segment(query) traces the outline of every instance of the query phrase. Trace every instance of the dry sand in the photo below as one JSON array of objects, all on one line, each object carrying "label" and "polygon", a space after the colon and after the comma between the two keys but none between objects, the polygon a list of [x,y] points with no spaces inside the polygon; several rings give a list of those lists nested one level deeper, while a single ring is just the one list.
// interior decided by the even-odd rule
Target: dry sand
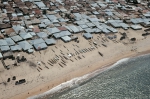
[{"label": "dry sand", "polygon": [[[127,30],[129,31],[125,31],[127,34],[128,38],[122,41],[119,40],[120,34],[121,33],[116,34],[118,38],[114,41],[107,39],[105,35],[95,34],[92,40],[87,40],[82,37],[82,34],[76,34],[79,38],[79,43],[74,42],[74,41],[67,43],[65,43],[60,40],[58,40],[57,44],[53,46],[48,47],[46,50],[38,51],[37,51],[30,55],[23,52],[19,52],[20,56],[24,55],[27,59],[27,62],[25,62],[19,63],[19,66],[11,66],[10,70],[5,70],[0,62],[0,99],[25,99],[28,97],[38,94],[42,93],[62,83],[72,79],[73,78],[82,76],[88,73],[92,72],[105,66],[109,66],[119,60],[123,58],[130,57],[141,54],[149,52],[150,48],[149,44],[150,40],[150,35],[145,38],[141,36],[143,30],[134,31],[132,30]],[[21,79],[26,79],[27,82],[23,84],[17,85],[15,85],[15,81],[19,80]],[[90,47],[94,48],[93,50],[81,53],[80,54],[79,50],[92,48]],[[136,37],[138,41],[134,42],[131,42],[130,39],[132,37]],[[56,60],[57,58],[57,62],[52,66],[51,66],[49,61]],[[11,65],[14,62],[10,62],[6,59],[6,63]],[[96,48],[93,43],[94,41],[98,43],[97,48]],[[103,54],[103,57],[98,54],[98,50],[99,51]],[[69,53],[75,54],[74,55],[70,57],[66,54],[70,54]],[[12,76],[16,76],[16,80],[12,80]],[[63,59],[64,60],[66,65],[63,64],[61,59]],[[6,82],[8,78],[11,78],[10,82]],[[13,53],[16,57],[19,53]],[[125,32],[121,29],[120,28],[119,32]],[[41,62],[40,66],[36,63]],[[68,60],[63,57],[64,56],[68,58]],[[108,45],[105,47],[102,44]],[[101,39],[103,38],[104,40]],[[80,57],[81,59],[78,58]]]}]

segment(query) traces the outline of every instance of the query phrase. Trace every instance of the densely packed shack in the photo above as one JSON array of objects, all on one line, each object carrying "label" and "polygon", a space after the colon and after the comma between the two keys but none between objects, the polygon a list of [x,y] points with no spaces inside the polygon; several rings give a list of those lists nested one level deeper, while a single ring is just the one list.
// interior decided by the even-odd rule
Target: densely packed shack
[{"label": "densely packed shack", "polygon": [[147,6],[147,1],[144,1],[140,4],[130,4],[123,0],[103,0],[105,1],[99,0],[1,0],[0,7],[0,46],[1,54],[0,52],[0,57],[3,57],[3,53],[10,51],[20,51],[22,50],[31,53],[36,50],[46,49],[50,45],[56,44],[57,39],[61,39],[65,42],[71,41],[75,34],[80,33],[85,33],[83,36],[87,39],[92,38],[92,35],[97,34],[103,33],[107,35],[110,34],[114,34],[118,32],[117,28],[122,28],[126,30],[130,28],[137,30],[143,27],[150,27],[150,13]]}]

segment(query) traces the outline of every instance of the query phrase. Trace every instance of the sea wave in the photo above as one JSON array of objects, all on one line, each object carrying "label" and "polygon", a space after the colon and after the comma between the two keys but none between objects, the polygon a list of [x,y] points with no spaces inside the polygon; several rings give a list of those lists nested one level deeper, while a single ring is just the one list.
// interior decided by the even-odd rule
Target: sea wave
[{"label": "sea wave", "polygon": [[79,86],[80,83],[81,85],[81,83],[86,81],[87,79],[88,81],[89,75],[88,73],[87,75],[85,75],[81,77],[73,78],[72,80],[62,83],[59,85],[55,87],[50,90],[38,95],[33,96],[26,99],[43,99],[44,98],[45,99],[46,97],[50,97],[54,95],[55,94],[60,93],[71,88]]},{"label": "sea wave", "polygon": [[119,60],[111,66],[110,65],[111,68],[117,65],[121,64],[130,60],[132,58],[124,58],[120,60]]},{"label": "sea wave", "polygon": [[127,63],[127,62],[131,60],[131,58],[124,58],[119,60],[111,66],[108,67],[107,70],[111,69],[121,64]]},{"label": "sea wave", "polygon": [[104,68],[102,68],[93,72],[80,77],[74,78],[66,82],[62,83],[59,85],[43,93],[38,95],[32,96],[26,99],[44,99],[48,97],[52,97],[53,95],[58,94],[64,91],[68,90],[72,88],[77,87],[81,84],[89,80],[90,79],[91,79],[96,76],[105,71],[107,71],[117,66],[118,65],[128,61],[130,58],[124,58],[118,61],[112,65],[111,66],[107,66],[105,67],[104,65]]}]

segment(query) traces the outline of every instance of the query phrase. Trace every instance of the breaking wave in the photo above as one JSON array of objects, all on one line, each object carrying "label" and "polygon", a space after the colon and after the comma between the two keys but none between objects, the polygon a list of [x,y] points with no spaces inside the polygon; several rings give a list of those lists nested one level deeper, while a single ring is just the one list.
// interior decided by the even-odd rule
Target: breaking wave
[{"label": "breaking wave", "polygon": [[93,72],[80,77],[74,78],[69,81],[62,83],[59,85],[43,93],[38,95],[32,96],[26,99],[45,99],[49,97],[53,97],[55,95],[63,92],[68,90],[72,88],[75,88],[91,79],[96,76],[105,71],[107,71],[119,65],[120,64],[127,62],[130,58],[126,58],[122,59],[113,64],[114,65],[103,67],[105,68],[102,68]]}]

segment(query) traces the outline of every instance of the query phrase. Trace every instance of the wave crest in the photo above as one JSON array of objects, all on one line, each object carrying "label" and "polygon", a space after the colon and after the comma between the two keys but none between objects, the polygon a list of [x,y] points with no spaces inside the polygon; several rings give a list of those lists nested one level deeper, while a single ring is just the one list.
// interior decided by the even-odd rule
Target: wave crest
[{"label": "wave crest", "polygon": [[26,99],[43,99],[43,98],[45,99],[47,97],[51,97],[55,94],[60,93],[66,90],[76,87],[92,78],[105,71],[107,71],[117,66],[118,65],[128,61],[130,58],[124,58],[118,61],[112,65],[111,66],[102,68],[91,73],[87,74],[83,76],[74,78],[66,82],[62,83],[59,85],[43,93],[38,95],[32,96]]}]

